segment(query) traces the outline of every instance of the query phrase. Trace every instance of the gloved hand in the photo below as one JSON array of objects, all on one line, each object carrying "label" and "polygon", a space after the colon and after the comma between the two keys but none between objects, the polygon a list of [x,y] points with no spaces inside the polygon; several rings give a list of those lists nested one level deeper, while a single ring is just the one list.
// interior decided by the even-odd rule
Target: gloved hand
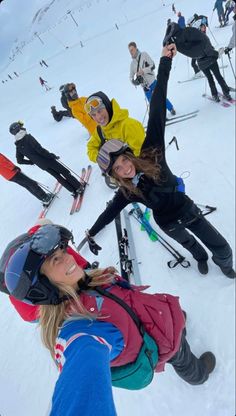
[{"label": "gloved hand", "polygon": [[230,54],[228,53],[233,49],[231,48],[226,47],[224,50],[225,55],[226,54]]},{"label": "gloved hand", "polygon": [[98,255],[98,252],[102,249],[95,241],[90,235],[88,229],[86,232],[86,236],[89,246],[90,251],[93,253],[93,254]]}]

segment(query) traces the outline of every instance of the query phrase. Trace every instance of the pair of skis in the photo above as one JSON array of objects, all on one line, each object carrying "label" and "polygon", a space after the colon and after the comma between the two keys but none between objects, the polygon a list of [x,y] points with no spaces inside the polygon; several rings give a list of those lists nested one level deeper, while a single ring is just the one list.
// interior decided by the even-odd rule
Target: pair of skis
[{"label": "pair of skis", "polygon": [[[194,110],[194,111],[187,113],[172,117],[168,119],[167,117],[166,122],[166,126],[167,126],[181,122],[188,120],[197,116],[199,111],[200,110]],[[145,126],[145,131],[147,128],[147,126]]]},{"label": "pair of skis", "polygon": [[70,215],[72,215],[80,210],[83,201],[84,195],[84,193],[88,184],[89,179],[92,171],[92,166],[90,165],[89,164],[86,170],[86,168],[82,168],[80,179],[80,182],[83,188],[81,193],[76,197],[73,200],[72,207],[71,205]]},{"label": "pair of skis", "polygon": [[231,105],[235,105],[236,100],[232,98],[231,100],[226,100],[226,99],[223,94],[218,92],[218,95],[220,99],[220,101],[218,102],[215,101],[212,96],[205,94],[201,95],[205,98],[222,106],[223,107],[227,108],[233,106]]}]

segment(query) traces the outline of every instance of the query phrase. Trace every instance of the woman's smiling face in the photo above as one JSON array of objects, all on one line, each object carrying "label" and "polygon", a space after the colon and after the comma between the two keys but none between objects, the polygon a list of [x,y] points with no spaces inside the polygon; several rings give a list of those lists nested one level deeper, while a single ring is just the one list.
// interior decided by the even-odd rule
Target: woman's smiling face
[{"label": "woman's smiling face", "polygon": [[112,167],[112,171],[115,175],[117,177],[123,179],[132,179],[136,174],[136,169],[132,161],[125,155],[121,155],[119,156],[118,156],[114,163]]},{"label": "woman's smiling face", "polygon": [[70,286],[76,288],[79,280],[84,276],[84,272],[82,268],[77,264],[73,256],[67,253],[66,249],[57,249],[52,255],[45,260],[41,267],[40,272],[49,278],[52,282],[65,284]]}]

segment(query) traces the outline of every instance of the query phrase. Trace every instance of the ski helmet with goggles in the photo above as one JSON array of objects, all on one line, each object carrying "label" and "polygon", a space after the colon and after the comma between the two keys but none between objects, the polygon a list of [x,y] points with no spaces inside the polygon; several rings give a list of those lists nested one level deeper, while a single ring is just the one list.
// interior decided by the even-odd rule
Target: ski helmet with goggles
[{"label": "ski helmet with goggles", "polygon": [[30,240],[19,247],[12,256],[9,261],[5,271],[5,280],[6,286],[11,295],[18,299],[32,304],[39,305],[58,304],[68,298],[66,296],[60,297],[59,289],[52,284],[48,279],[48,278],[40,273],[40,269],[44,261],[50,256],[59,248],[66,248],[70,240],[73,240],[73,236],[71,232],[65,228],[57,225],[47,224],[38,229],[36,233],[32,235]]},{"label": "ski helmet with goggles", "polygon": [[24,123],[20,121],[19,121],[12,123],[9,128],[9,132],[13,135],[16,135],[19,131],[23,129],[26,130],[23,127]]},{"label": "ski helmet with goggles", "polygon": [[98,154],[97,161],[98,164],[103,173],[110,174],[113,165],[117,157],[127,151],[133,153],[129,146],[125,143],[119,140],[113,139],[111,139],[106,142],[100,149]]}]

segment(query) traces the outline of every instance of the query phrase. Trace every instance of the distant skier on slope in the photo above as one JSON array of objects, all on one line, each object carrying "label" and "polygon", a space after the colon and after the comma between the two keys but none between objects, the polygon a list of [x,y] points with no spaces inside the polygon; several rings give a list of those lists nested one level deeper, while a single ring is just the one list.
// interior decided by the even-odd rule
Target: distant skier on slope
[{"label": "distant skier on slope", "polygon": [[28,134],[26,130],[23,126],[23,122],[15,122],[10,125],[9,130],[11,134],[15,137],[16,153],[16,159],[19,164],[25,164],[36,165],[40,168],[46,171],[57,179],[67,190],[73,194],[73,196],[77,196],[83,189],[83,187],[79,181],[73,176],[72,176],[70,170],[66,168],[58,161],[59,157],[52,153],[42,147],[32,135]]},{"label": "distant skier on slope", "polygon": [[218,18],[219,22],[221,27],[224,26],[224,13],[225,15],[224,11],[223,2],[227,1],[225,0],[216,0],[214,5],[213,12],[216,10],[217,10]]},{"label": "distant skier on slope", "polygon": [[186,338],[186,313],[182,311],[178,297],[169,294],[157,293],[144,293],[145,287],[131,285],[118,275],[114,267],[85,272],[67,251],[68,243],[73,236],[70,231],[61,226],[48,224],[42,227],[12,255],[6,267],[5,278],[7,289],[21,300],[40,305],[39,312],[39,322],[43,343],[49,351],[59,371],[59,376],[54,390],[50,412],[51,416],[65,415],[70,416],[80,415],[89,416],[117,416],[112,393],[112,384],[117,387],[134,390],[142,389],[151,383],[154,373],[163,372],[166,364],[170,364],[181,379],[193,386],[205,383],[215,368],[216,358],[212,352],[206,351],[198,358],[193,354]]},{"label": "distant skier on slope", "polygon": [[[154,219],[159,226],[167,235],[175,240],[191,253],[197,263],[199,272],[204,275],[208,273],[208,254],[202,244],[195,238],[193,234],[211,251],[214,263],[218,265],[224,275],[231,279],[236,277],[233,267],[233,260],[232,251],[228,243],[224,238],[205,218],[198,207],[184,192],[182,180],[173,174],[167,164],[165,153],[165,145],[164,141],[166,114],[165,107],[168,80],[172,62],[171,56],[177,52],[174,43],[163,48],[163,55],[160,61],[157,78],[158,84],[153,93],[151,104],[146,136],[141,149],[140,156],[136,157],[128,145],[119,140],[109,140],[101,148],[97,158],[97,162],[101,170],[115,179],[120,188],[110,203],[86,234],[90,250],[96,255],[101,248],[95,242],[93,237],[115,218],[119,212],[131,202],[140,202],[153,210]],[[186,230],[191,230],[191,234]]]},{"label": "distant skier on slope", "polygon": [[42,87],[45,87],[45,90],[48,91],[52,88],[47,85],[47,81],[45,80],[41,77],[39,77],[39,80]]},{"label": "distant skier on slope", "polygon": [[9,181],[14,182],[28,190],[32,194],[46,205],[50,203],[52,196],[52,194],[46,192],[40,187],[38,183],[23,173],[20,168],[11,162],[7,157],[0,153],[0,175]]}]

